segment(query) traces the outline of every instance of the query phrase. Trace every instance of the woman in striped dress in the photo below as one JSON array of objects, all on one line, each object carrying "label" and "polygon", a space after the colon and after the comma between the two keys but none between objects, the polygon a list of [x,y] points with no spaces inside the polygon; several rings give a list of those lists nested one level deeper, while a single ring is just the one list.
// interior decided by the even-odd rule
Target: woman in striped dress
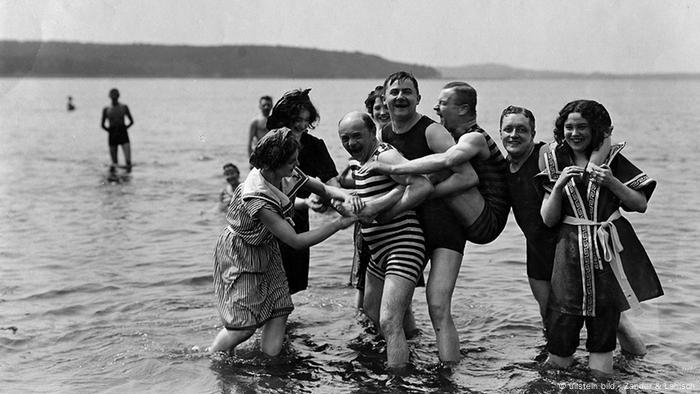
[{"label": "woman in striped dress", "polygon": [[344,201],[359,210],[362,206],[359,199],[340,189],[327,186],[316,180],[308,177],[297,167],[299,144],[288,129],[278,129],[270,132],[259,141],[250,159],[250,164],[254,166],[244,183],[236,189],[227,214],[228,225],[219,237],[214,255],[214,287],[217,300],[217,308],[224,324],[210,348],[211,352],[230,351],[254,334],[256,329],[262,327],[261,347],[263,352],[269,355],[277,355],[281,349],[287,318],[293,307],[288,285],[282,265],[279,242],[284,243],[294,248],[302,248],[319,243],[339,230],[347,227],[357,220],[353,217],[340,217],[317,229],[297,234],[291,221],[294,197],[298,190],[304,188],[325,197]]}]

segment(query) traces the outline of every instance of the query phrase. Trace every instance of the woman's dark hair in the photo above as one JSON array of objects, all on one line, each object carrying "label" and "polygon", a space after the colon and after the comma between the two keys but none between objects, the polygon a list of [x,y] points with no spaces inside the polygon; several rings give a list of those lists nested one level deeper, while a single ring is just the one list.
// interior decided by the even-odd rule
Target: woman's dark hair
[{"label": "woman's dark hair", "polygon": [[275,104],[272,109],[271,115],[268,117],[266,126],[268,130],[272,130],[284,127],[290,128],[299,116],[302,110],[308,110],[310,115],[309,122],[309,126],[312,130],[320,118],[319,114],[309,98],[310,88],[305,90],[296,89],[285,93]]},{"label": "woman's dark hair", "polygon": [[383,86],[379,85],[380,86],[376,86],[374,90],[370,91],[367,97],[364,102],[366,109],[369,114],[372,114],[374,105],[377,98],[381,98],[383,97],[383,93],[384,91]]},{"label": "woman's dark hair", "polygon": [[612,122],[608,112],[602,104],[592,100],[576,100],[566,104],[555,121],[554,138],[561,145],[564,141],[564,125],[570,113],[579,113],[588,123],[591,130],[591,143],[587,150],[588,154],[599,147],[602,143],[607,133],[609,133]]},{"label": "woman's dark hair", "polygon": [[270,131],[258,141],[250,157],[249,162],[251,165],[259,169],[265,169],[276,170],[289,160],[294,153],[299,150],[300,145],[288,128],[278,128]]}]

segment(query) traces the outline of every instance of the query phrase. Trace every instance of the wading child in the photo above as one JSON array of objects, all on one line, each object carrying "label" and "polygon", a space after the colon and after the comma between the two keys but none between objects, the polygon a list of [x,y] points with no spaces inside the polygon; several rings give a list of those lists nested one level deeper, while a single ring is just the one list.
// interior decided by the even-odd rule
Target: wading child
[{"label": "wading child", "polygon": [[578,100],[569,103],[560,111],[555,123],[554,137],[559,144],[545,155],[545,194],[541,209],[542,220],[549,226],[560,225],[555,254],[547,319],[549,364],[561,368],[570,367],[578,343],[580,331],[585,322],[587,330],[586,348],[590,352],[589,367],[594,375],[605,376],[613,373],[612,353],[616,345],[616,333],[621,311],[637,307],[639,302],[660,296],[663,292],[658,278],[645,251],[630,224],[620,213],[619,208],[629,211],[644,212],[657,183],[620,154],[624,144],[614,144],[602,165],[590,164],[590,172],[586,170],[592,152],[600,147],[606,135],[611,129],[611,120],[607,111],[600,103],[588,100]]},{"label": "wading child", "polygon": [[295,248],[303,248],[321,242],[339,230],[348,227],[357,220],[353,217],[340,217],[316,229],[297,234],[292,226],[292,215],[295,195],[299,189],[304,188],[324,197],[349,202],[357,212],[363,207],[360,200],[337,188],[326,186],[316,179],[310,178],[298,168],[299,143],[288,129],[272,130],[259,141],[249,161],[254,167],[244,182],[236,189],[227,214],[228,225],[219,237],[214,255],[214,288],[217,300],[217,307],[224,325],[209,348],[211,352],[230,351],[251,336],[258,328],[262,327],[261,347],[263,352],[274,357],[281,351],[287,318],[293,307],[287,280],[282,266],[280,242]]}]

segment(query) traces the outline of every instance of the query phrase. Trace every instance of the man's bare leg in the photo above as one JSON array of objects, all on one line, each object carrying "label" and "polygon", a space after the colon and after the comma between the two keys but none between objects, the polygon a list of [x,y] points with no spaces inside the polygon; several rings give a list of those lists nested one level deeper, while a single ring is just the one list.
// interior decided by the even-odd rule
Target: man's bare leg
[{"label": "man's bare leg", "polygon": [[115,168],[117,167],[118,163],[118,145],[110,145],[109,147],[111,160],[112,162],[111,166]]},{"label": "man's bare leg", "polygon": [[457,362],[460,358],[460,344],[458,334],[451,313],[451,304],[453,292],[462,261],[462,254],[455,251],[443,248],[439,248],[432,252],[430,273],[427,284],[426,293],[430,317],[436,335],[439,357],[442,362]]},{"label": "man's bare leg", "polygon": [[389,368],[400,368],[405,367],[409,359],[409,354],[408,345],[403,327],[404,318],[407,309],[410,304],[415,286],[413,282],[404,278],[389,274],[385,279],[380,311],[380,327],[386,341],[387,347],[387,359]]},{"label": "man's bare leg", "polygon": [[641,336],[632,323],[630,319],[626,316],[626,312],[621,312],[617,330],[617,336],[621,349],[631,354],[640,356],[646,354],[646,347]]},{"label": "man's bare leg", "polygon": [[546,280],[539,280],[531,278],[528,278],[531,290],[534,297],[539,305],[539,309],[544,328],[546,328],[545,323],[544,324],[547,311],[549,294],[551,289],[551,285],[550,281]]},{"label": "man's bare leg", "polygon": [[127,172],[131,171],[132,164],[131,163],[131,158],[130,143],[124,143],[126,144],[122,144],[122,149],[124,154],[126,167]]},{"label": "man's bare leg", "polygon": [[363,301],[363,311],[378,327],[379,323],[380,308],[384,284],[383,281],[367,272],[365,282],[365,291]]}]

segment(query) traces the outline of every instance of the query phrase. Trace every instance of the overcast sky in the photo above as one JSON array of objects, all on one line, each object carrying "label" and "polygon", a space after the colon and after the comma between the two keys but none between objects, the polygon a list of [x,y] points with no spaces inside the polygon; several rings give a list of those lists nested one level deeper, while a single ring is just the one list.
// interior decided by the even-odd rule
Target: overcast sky
[{"label": "overcast sky", "polygon": [[293,46],[348,51],[358,51],[382,56],[390,60],[436,66],[454,66],[485,63],[498,63],[539,70],[630,73],[643,72],[700,72],[700,0],[515,0],[511,1],[485,0],[344,0],[243,0],[77,0],[55,1],[33,0],[0,0],[0,39],[116,43],[138,43],[216,45],[252,44]]}]

